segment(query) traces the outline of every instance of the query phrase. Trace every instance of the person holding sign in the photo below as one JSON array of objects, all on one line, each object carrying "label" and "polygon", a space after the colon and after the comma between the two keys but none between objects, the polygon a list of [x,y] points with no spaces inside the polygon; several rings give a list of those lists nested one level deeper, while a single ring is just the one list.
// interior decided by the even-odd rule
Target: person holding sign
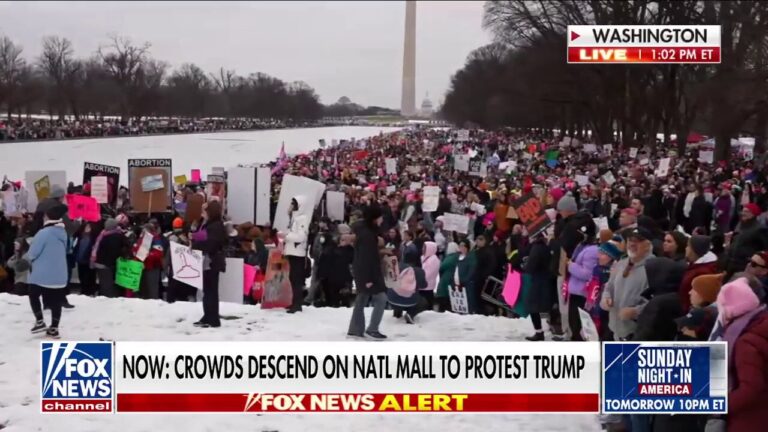
[{"label": "person holding sign", "polygon": [[[29,250],[24,258],[33,266],[28,279],[30,305],[36,320],[31,332],[36,334],[45,330],[47,337],[59,339],[58,329],[61,317],[62,305],[65,299],[68,276],[67,249],[68,238],[62,219],[68,210],[65,205],[59,205],[48,209],[45,213],[43,226],[33,239]],[[50,308],[52,317],[50,327],[46,327],[40,300],[41,294],[45,304]]]},{"label": "person holding sign", "polygon": [[292,306],[288,308],[287,312],[290,313],[302,312],[303,295],[306,278],[311,274],[309,259],[307,255],[307,245],[308,241],[310,220],[308,216],[301,211],[303,206],[306,202],[306,197],[298,195],[292,199],[288,210],[289,216],[288,231],[281,234],[284,244],[284,255],[287,257],[289,265],[289,278],[293,292]]},{"label": "person holding sign", "polygon": [[[379,206],[374,203],[364,208],[363,220],[355,223],[352,229],[356,237],[354,247],[353,270],[353,278],[358,293],[354,304],[348,332],[348,336],[359,337],[367,336],[376,340],[383,340],[387,337],[379,332],[379,327],[387,301],[386,293],[387,289],[383,275],[378,235],[383,219],[383,213]],[[364,309],[370,300],[374,307],[367,330],[365,326],[365,318]]]},{"label": "person holding sign", "polygon": [[197,231],[191,234],[192,249],[202,251],[204,256],[203,273],[203,317],[197,322],[193,324],[197,327],[220,327],[219,304],[219,275],[226,270],[226,263],[224,251],[228,239],[226,230],[223,223],[223,212],[221,202],[213,200],[209,202],[204,206],[202,214],[203,223]]}]

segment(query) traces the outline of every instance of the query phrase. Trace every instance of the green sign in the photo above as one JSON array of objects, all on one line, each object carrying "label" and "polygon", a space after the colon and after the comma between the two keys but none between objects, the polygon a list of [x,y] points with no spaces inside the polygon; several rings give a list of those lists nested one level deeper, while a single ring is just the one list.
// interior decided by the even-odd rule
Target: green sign
[{"label": "green sign", "polygon": [[117,265],[115,279],[115,283],[120,286],[135,292],[139,290],[142,274],[144,266],[142,262],[131,260],[127,260],[121,258],[117,260]]}]

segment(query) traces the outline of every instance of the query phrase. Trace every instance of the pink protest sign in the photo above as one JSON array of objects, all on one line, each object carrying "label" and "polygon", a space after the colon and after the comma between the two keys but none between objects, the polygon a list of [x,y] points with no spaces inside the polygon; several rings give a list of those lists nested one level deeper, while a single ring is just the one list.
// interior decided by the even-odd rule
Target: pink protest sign
[{"label": "pink protest sign", "polygon": [[255,267],[251,265],[245,264],[243,267],[244,271],[243,284],[243,294],[248,297],[251,293],[251,290],[254,284],[256,273],[257,272]]},{"label": "pink protest sign", "polygon": [[197,184],[201,183],[201,173],[200,169],[194,169],[192,170],[191,171],[191,182],[193,183],[197,183]]},{"label": "pink protest sign", "polygon": [[70,219],[76,219],[81,218],[86,221],[93,222],[98,222],[101,218],[100,206],[94,198],[81,195],[70,194],[66,196],[68,211]]},{"label": "pink protest sign", "polygon": [[508,268],[507,276],[505,280],[502,292],[502,296],[505,301],[510,307],[514,307],[517,301],[522,283],[522,279],[520,273],[512,269],[511,264]]}]

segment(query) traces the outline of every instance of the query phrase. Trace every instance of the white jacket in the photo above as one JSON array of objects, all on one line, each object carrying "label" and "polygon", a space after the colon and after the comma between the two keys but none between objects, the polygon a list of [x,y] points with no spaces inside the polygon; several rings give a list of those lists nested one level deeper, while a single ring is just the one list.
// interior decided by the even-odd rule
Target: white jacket
[{"label": "white jacket", "polygon": [[[294,199],[298,202],[298,209],[291,215],[287,231],[284,238],[285,245],[284,250],[284,255],[289,256],[295,256],[302,257],[307,255],[307,245],[309,228],[311,217],[304,213],[308,210],[303,208],[307,199],[303,196],[296,196]],[[308,209],[310,213],[314,209]]]}]

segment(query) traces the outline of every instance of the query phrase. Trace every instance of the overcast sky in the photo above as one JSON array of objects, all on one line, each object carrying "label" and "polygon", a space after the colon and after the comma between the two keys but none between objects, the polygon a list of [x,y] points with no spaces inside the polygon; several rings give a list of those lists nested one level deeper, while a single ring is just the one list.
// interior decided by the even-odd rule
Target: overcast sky
[{"label": "overcast sky", "polygon": [[[22,45],[26,59],[39,55],[42,38],[47,35],[67,36],[73,43],[77,54],[85,58],[106,42],[108,34],[124,35],[137,42],[150,42],[152,55],[175,66],[192,61],[210,73],[223,66],[244,75],[253,72],[263,72],[288,81],[303,80],[316,89],[323,103],[331,103],[345,95],[360,105],[379,105],[399,109],[400,103],[405,2],[354,2],[0,2],[0,32]],[[417,106],[427,92],[435,104],[442,100],[453,73],[463,65],[467,54],[490,41],[490,35],[481,28],[483,2],[429,2],[417,3]]]}]

